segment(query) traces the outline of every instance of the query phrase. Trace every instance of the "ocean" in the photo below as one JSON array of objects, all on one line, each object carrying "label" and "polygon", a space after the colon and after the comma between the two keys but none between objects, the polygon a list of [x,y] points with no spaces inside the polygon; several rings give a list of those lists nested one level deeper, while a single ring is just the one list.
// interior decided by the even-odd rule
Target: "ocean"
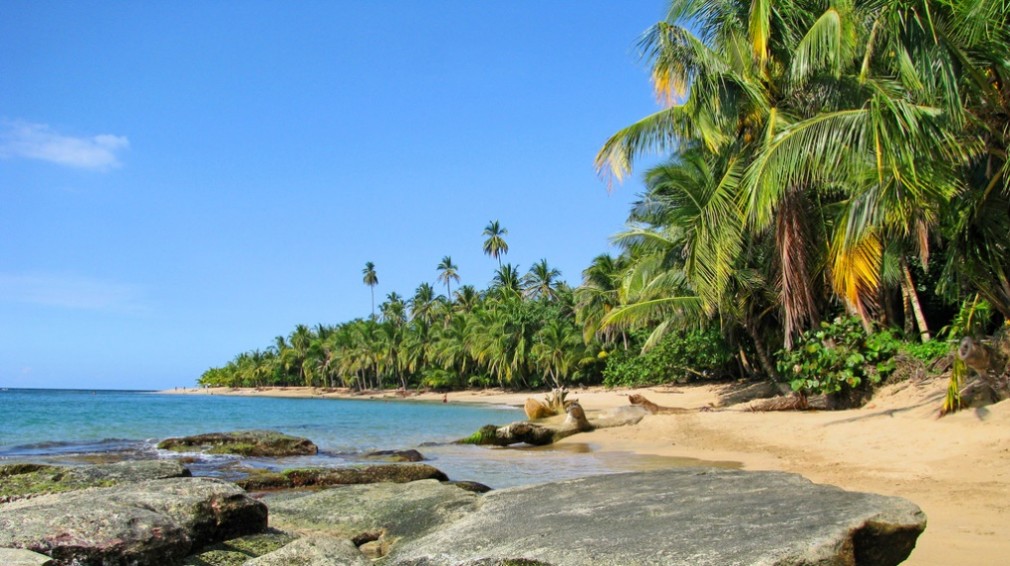
[{"label": "ocean", "polygon": [[242,467],[277,469],[311,466],[342,466],[368,462],[363,455],[374,450],[416,449],[452,479],[477,481],[498,488],[673,464],[655,458],[596,452],[588,444],[566,444],[560,447],[506,449],[455,445],[452,441],[469,435],[485,424],[503,424],[525,418],[520,408],[378,400],[309,399],[163,394],[139,391],[0,389],[0,464],[21,461],[67,464],[153,458],[180,458],[180,454],[158,450],[155,445],[164,438],[212,432],[257,429],[268,429],[308,438],[320,447],[319,455],[276,459],[256,459],[233,456],[182,455],[196,460],[189,464],[195,474],[228,478],[240,476]]}]

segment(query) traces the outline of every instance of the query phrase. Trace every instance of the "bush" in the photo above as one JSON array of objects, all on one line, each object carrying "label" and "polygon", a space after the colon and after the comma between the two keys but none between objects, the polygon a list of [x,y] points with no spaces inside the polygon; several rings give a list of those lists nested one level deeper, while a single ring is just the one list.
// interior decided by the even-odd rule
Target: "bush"
[{"label": "bush", "polygon": [[788,378],[793,390],[807,394],[836,394],[859,389],[865,390],[883,380],[894,368],[892,357],[902,343],[887,328],[868,335],[856,318],[838,319],[830,323],[822,322],[820,328],[803,333],[793,350],[779,352],[778,370]]},{"label": "bush", "polygon": [[686,382],[695,380],[723,377],[733,359],[733,355],[719,332],[713,328],[708,330],[678,331],[667,333],[656,346],[643,353],[636,350],[616,350],[606,355],[606,365],[603,371],[603,384],[609,387],[620,386],[642,386],[673,382]]}]

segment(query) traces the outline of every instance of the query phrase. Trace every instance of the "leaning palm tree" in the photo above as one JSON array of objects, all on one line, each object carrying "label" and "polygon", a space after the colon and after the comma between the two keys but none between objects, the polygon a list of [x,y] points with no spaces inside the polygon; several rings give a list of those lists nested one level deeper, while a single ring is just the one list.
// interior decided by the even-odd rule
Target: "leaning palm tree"
[{"label": "leaning palm tree", "polygon": [[458,282],[460,281],[460,277],[458,273],[458,268],[452,261],[451,257],[447,255],[443,257],[437,268],[439,272],[438,281],[443,282],[446,286],[447,291],[446,296],[447,300],[451,301],[452,298],[450,284],[452,280]]},{"label": "leaning palm tree", "polygon": [[370,287],[371,291],[371,316],[374,321],[375,318],[375,311],[374,288],[378,283],[378,279],[374,263],[369,260],[362,271],[364,284]]},{"label": "leaning palm tree", "polygon": [[487,237],[483,246],[483,250],[485,254],[494,258],[498,261],[499,267],[501,269],[501,255],[508,253],[509,249],[508,244],[504,241],[504,236],[508,235],[508,230],[502,227],[498,220],[493,220],[484,228],[483,235]]}]

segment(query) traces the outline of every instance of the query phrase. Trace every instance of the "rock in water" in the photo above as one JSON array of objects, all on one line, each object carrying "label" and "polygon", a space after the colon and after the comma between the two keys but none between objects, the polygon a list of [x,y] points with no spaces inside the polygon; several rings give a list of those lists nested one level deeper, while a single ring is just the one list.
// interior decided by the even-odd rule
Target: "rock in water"
[{"label": "rock in water", "polygon": [[608,475],[492,492],[482,497],[476,511],[422,538],[396,546],[386,564],[421,566],[507,563],[511,560],[555,566],[606,565],[705,565],[744,564],[789,565],[806,564],[878,566],[898,564],[908,556],[925,526],[925,516],[915,504],[900,498],[853,492],[813,483],[795,474],[687,468],[647,472]]},{"label": "rock in water", "polygon": [[318,453],[318,447],[308,439],[288,435],[274,431],[255,430],[220,433],[210,433],[179,438],[171,438],[164,440],[157,445],[159,449],[178,451],[198,451],[216,454],[233,454],[252,457],[279,457],[303,455],[314,455]]},{"label": "rock in water", "polygon": [[122,484],[117,486],[49,495],[13,502],[0,506],[0,547],[23,548],[51,556],[55,565],[86,564],[146,566],[164,566],[180,563],[187,554],[206,544],[264,530],[267,523],[267,511],[264,504],[251,498],[235,485],[209,478],[178,478]]},{"label": "rock in water", "polygon": [[295,488],[322,488],[335,486],[380,483],[405,483],[427,479],[435,479],[441,481],[448,481],[448,477],[438,469],[426,464],[382,464],[367,466],[355,466],[340,468],[299,468],[277,472],[269,472],[255,473],[236,483],[248,491],[260,491]]}]

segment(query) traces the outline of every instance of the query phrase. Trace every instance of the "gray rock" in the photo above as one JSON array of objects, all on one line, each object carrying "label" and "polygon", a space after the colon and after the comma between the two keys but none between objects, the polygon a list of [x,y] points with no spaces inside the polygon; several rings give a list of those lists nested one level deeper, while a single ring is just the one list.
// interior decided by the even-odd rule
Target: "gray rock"
[{"label": "gray rock", "polygon": [[23,549],[0,548],[0,563],[4,566],[50,566],[54,562],[47,556]]},{"label": "gray rock", "polygon": [[478,510],[456,522],[417,540],[395,546],[387,564],[420,566],[497,564],[520,559],[555,566],[594,564],[623,565],[896,565],[907,557],[925,526],[925,516],[915,504],[903,499],[848,491],[813,483],[797,475],[775,472],[754,472],[693,468],[601,476],[493,492],[482,497]]},{"label": "gray rock", "polygon": [[178,451],[197,451],[215,454],[233,454],[252,457],[278,457],[302,455],[316,455],[319,448],[308,439],[284,434],[279,432],[266,430],[251,430],[253,431],[219,432],[177,438],[165,439],[158,444],[159,449]]},{"label": "gray rock", "polygon": [[122,484],[117,486],[54,494],[8,503],[0,507],[0,547],[24,548],[51,556],[55,565],[86,564],[146,566],[176,564],[192,551],[206,544],[264,530],[267,522],[267,508],[233,484],[209,478],[176,478]]},{"label": "gray rock", "polygon": [[448,481],[448,477],[438,469],[426,464],[379,464],[367,466],[357,466],[337,468],[306,468],[287,470],[280,472],[266,472],[252,473],[248,477],[237,482],[245,490],[254,491],[312,487],[319,488],[346,485],[382,483],[404,483],[427,479]]},{"label": "gray rock", "polygon": [[0,502],[6,502],[47,493],[57,493],[95,487],[108,487],[119,483],[190,476],[191,472],[176,460],[150,460],[148,461],[128,461],[111,464],[69,467],[48,465],[17,463],[0,466]]},{"label": "gray rock", "polygon": [[323,536],[311,536],[298,539],[278,550],[254,559],[244,562],[242,566],[367,566],[372,563],[358,549],[353,542],[347,539],[341,539]]},{"label": "gray rock", "polygon": [[389,462],[419,462],[426,459],[419,451],[412,449],[407,450],[382,450],[370,452],[364,455],[364,458],[371,459],[388,461]]},{"label": "gray rock", "polygon": [[417,538],[460,518],[476,508],[479,495],[432,480],[423,480],[404,484],[384,483],[341,487],[318,492],[269,494],[263,498],[270,509],[272,527],[290,532],[323,533],[329,536],[353,540],[360,545],[368,542],[379,541],[387,546],[402,538]]}]

